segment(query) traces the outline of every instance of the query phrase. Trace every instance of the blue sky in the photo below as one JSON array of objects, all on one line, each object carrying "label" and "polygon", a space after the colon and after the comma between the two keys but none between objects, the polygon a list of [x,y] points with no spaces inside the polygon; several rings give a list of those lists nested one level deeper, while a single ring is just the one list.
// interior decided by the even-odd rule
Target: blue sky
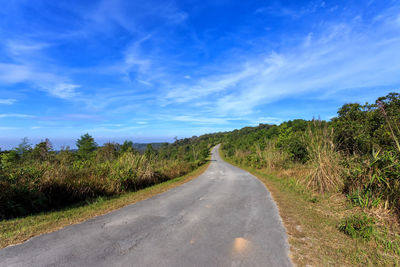
[{"label": "blue sky", "polygon": [[319,117],[329,120],[342,104],[350,102],[372,102],[378,97],[400,89],[400,1],[227,1],[127,1],[117,0],[81,1],[1,0],[0,19],[0,148],[5,149],[16,146],[25,135],[34,143],[48,137],[56,146],[73,144],[78,137],[87,132],[95,137],[98,142],[132,140],[136,142],[171,141],[175,136],[184,137],[266,123],[278,123],[290,119]]}]

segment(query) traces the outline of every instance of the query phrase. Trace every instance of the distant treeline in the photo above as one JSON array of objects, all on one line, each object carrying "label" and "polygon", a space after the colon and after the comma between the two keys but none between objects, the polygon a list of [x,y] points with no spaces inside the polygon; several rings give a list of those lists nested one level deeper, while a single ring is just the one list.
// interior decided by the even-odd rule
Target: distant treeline
[{"label": "distant treeline", "polygon": [[[153,149],[157,150],[164,144],[168,144],[168,142],[164,142],[144,143],[134,143],[131,141],[126,140],[124,143],[128,142],[132,147],[135,150],[142,153],[145,151],[149,144],[150,145],[151,145]],[[68,146],[64,146],[60,149],[54,149],[54,152],[58,153],[62,151],[63,150],[67,149],[73,152],[77,151],[79,149],[75,148],[71,148]],[[122,145],[117,142],[107,142],[104,144],[112,143],[120,146]],[[28,139],[24,139],[29,143]],[[50,140],[47,141],[51,144]],[[1,152],[1,147],[0,149],[0,154]]]},{"label": "distant treeline", "polygon": [[77,149],[71,151],[68,147],[57,152],[53,150],[50,140],[46,139],[32,147],[26,138],[15,149],[0,152],[0,219],[22,216],[43,211],[62,208],[71,204],[89,200],[101,196],[109,196],[139,189],[186,174],[206,162],[210,148],[213,143],[212,136],[208,135],[177,140],[173,143],[163,143],[138,145],[128,140],[121,144],[115,143],[107,143],[102,146],[98,146],[92,136],[84,134],[76,142]]}]

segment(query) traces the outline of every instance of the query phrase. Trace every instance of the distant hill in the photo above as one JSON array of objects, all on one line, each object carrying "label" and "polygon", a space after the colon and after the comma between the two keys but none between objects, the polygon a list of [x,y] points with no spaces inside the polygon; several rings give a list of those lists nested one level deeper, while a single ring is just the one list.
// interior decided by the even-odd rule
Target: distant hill
[{"label": "distant hill", "polygon": [[151,144],[153,148],[154,149],[158,150],[160,148],[163,143],[161,142],[159,143],[134,143],[133,146],[134,149],[140,152],[144,152],[145,151],[148,144]]}]

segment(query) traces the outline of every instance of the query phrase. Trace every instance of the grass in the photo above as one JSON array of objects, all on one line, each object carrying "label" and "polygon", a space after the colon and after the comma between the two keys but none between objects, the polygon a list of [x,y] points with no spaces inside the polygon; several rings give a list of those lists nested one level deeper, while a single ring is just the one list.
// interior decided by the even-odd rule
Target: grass
[{"label": "grass", "polygon": [[[315,191],[322,193],[336,191],[342,187],[342,182],[341,175],[342,171],[340,163],[340,154],[336,152],[335,146],[333,140],[333,130],[330,130],[326,127],[315,127],[315,132],[313,132],[310,127],[306,136],[307,142],[307,149],[310,163],[312,167],[312,171],[307,179],[307,187]],[[314,121],[315,126],[318,122]]]},{"label": "grass", "polygon": [[[352,207],[342,194],[313,194],[305,186],[294,179],[278,177],[278,173],[269,171],[265,169],[257,169],[246,166],[239,166],[256,176],[267,186],[279,208],[280,215],[286,228],[291,249],[291,258],[294,264],[301,266],[400,266],[400,252],[399,247],[400,241],[398,225],[391,224],[392,229],[386,225],[377,223],[374,227],[374,232],[370,241],[358,238],[353,238],[339,230],[340,224],[348,217],[356,213],[363,213],[360,208]],[[221,154],[222,159],[232,162]]]},{"label": "grass", "polygon": [[42,213],[26,217],[0,221],[0,248],[20,243],[25,241],[32,237],[42,234],[52,232],[60,229],[68,225],[80,223],[93,217],[105,214],[109,212],[154,196],[187,182],[197,177],[207,169],[210,163],[209,161],[207,164],[203,165],[192,172],[183,176],[134,192],[130,192],[112,197],[99,197],[89,202],[84,203],[66,208],[62,210]]}]

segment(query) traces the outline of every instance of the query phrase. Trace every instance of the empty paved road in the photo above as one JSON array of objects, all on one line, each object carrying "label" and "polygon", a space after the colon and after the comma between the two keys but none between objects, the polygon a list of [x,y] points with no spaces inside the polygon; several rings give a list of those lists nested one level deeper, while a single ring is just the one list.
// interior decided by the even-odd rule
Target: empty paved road
[{"label": "empty paved road", "polygon": [[0,250],[0,266],[173,266],[290,266],[287,238],[276,207],[264,185],[252,175],[221,160],[216,146],[212,152],[213,161],[206,172],[196,179],[162,194],[99,217],[94,218],[83,223],[66,227],[59,231],[35,237],[25,243]]}]

